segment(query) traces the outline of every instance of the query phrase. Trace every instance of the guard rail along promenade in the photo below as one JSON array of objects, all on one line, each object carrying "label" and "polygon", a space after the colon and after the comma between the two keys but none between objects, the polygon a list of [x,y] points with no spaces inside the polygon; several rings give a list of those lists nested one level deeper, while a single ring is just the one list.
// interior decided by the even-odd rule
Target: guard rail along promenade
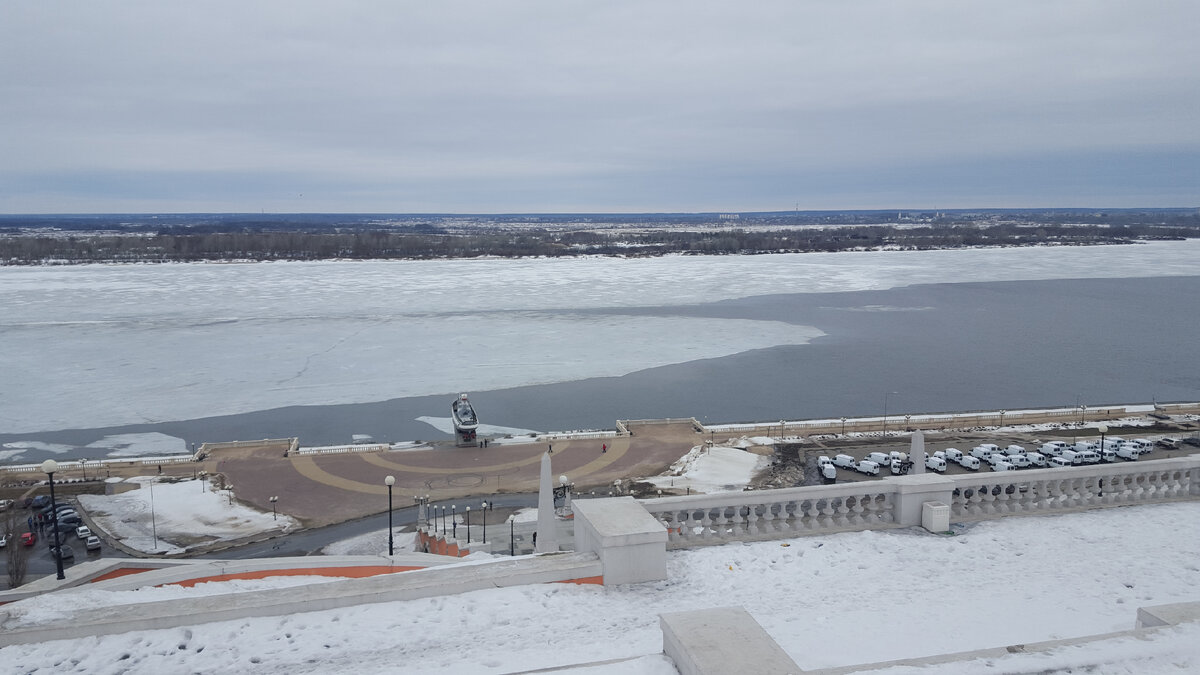
[{"label": "guard rail along promenade", "polygon": [[1200,453],[1184,457],[1099,465],[946,476],[929,473],[831,485],[657,498],[638,502],[667,529],[669,549],[850,531],[922,526],[927,503],[948,507],[950,520],[957,522],[977,521],[1012,515],[1039,515],[1129,505],[1200,499]]}]

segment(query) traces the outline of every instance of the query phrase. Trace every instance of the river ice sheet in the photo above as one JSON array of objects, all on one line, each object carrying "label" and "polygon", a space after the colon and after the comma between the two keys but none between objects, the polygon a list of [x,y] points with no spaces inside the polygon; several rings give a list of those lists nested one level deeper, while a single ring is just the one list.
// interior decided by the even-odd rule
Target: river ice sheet
[{"label": "river ice sheet", "polygon": [[297,405],[370,402],[410,396],[485,390],[626,374],[652,367],[718,357],[774,346],[804,344],[821,333],[813,327],[774,321],[725,320],[658,315],[651,311],[623,314],[622,309],[695,304],[767,294],[867,290],[925,283],[1196,274],[1200,240],[1123,246],[1022,248],[752,256],[351,262],[0,267],[0,373],[0,434],[188,419]]}]

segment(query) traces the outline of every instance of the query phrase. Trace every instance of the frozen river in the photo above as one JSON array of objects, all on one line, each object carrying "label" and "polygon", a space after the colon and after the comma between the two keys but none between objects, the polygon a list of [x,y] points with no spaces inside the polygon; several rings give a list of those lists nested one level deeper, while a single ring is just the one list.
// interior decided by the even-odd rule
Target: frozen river
[{"label": "frozen river", "polygon": [[305,445],[348,442],[355,433],[383,440],[438,439],[445,434],[416,418],[446,416],[452,395],[469,391],[485,423],[524,429],[610,428],[616,418],[695,416],[713,423],[879,413],[886,391],[896,412],[1199,399],[1200,387],[1193,337],[1200,326],[1200,240],[1139,245],[703,257],[144,265],[0,268],[0,370],[0,459],[32,461],[54,451],[95,456],[128,450],[104,438],[147,433],[163,434],[154,451],[179,451],[192,442],[299,435]]}]

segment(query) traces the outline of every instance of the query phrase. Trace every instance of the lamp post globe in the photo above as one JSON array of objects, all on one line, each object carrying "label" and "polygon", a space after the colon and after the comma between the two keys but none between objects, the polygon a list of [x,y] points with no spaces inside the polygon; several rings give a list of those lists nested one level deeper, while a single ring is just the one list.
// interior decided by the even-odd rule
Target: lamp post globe
[{"label": "lamp post globe", "polygon": [[56,567],[57,579],[61,580],[65,579],[62,558],[62,549],[63,543],[60,537],[58,525],[58,512],[56,506],[53,475],[58,469],[58,464],[55,460],[47,459],[41,465],[42,471],[48,475],[50,489],[51,495],[52,517],[54,537],[54,556]]},{"label": "lamp post globe", "polygon": [[391,557],[394,553],[394,537],[393,532],[392,509],[393,502],[392,499],[392,488],[395,483],[395,478],[391,475],[387,475],[384,482],[388,489],[388,542],[388,553]]}]

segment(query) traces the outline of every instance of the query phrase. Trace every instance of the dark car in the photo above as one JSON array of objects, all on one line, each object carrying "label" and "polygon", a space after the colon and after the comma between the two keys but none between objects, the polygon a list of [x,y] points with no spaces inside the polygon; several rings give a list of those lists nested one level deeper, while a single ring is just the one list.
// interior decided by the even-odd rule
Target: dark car
[{"label": "dark car", "polygon": [[33,497],[29,503],[30,508],[40,509],[50,505],[50,499],[48,495],[38,495]]},{"label": "dark car", "polygon": [[66,545],[59,547],[50,546],[51,555],[57,555],[61,549],[61,557],[65,559],[69,558],[74,559],[74,552],[71,546]]}]

